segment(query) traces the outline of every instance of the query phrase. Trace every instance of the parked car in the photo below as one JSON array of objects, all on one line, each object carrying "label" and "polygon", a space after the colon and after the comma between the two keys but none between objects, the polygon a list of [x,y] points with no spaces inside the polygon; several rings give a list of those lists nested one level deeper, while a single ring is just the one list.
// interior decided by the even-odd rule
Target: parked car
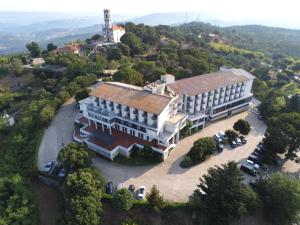
[{"label": "parked car", "polygon": [[118,183],[116,189],[117,191],[123,189],[124,187],[124,183]]},{"label": "parked car", "polygon": [[261,165],[261,160],[259,156],[256,156],[252,154],[252,155],[249,156],[248,159],[259,165]]},{"label": "parked car", "polygon": [[58,175],[57,173],[58,177],[64,178],[66,176],[66,172],[64,168],[61,168],[58,173]]},{"label": "parked car", "polygon": [[135,190],[135,185],[131,184],[130,184],[128,188],[128,190],[132,192],[132,194]]},{"label": "parked car", "polygon": [[259,154],[263,154],[265,152],[263,150],[259,148],[255,148],[255,152],[257,152]]},{"label": "parked car", "polygon": [[249,181],[249,185],[253,188],[256,188],[257,187],[257,183],[256,179],[252,179]]},{"label": "parked car", "polygon": [[217,147],[218,151],[221,152],[224,150],[224,145],[222,144],[218,144]]},{"label": "parked car", "polygon": [[231,140],[230,143],[231,147],[234,148],[238,145],[237,144],[235,141]]},{"label": "parked car", "polygon": [[138,190],[137,197],[138,199],[143,200],[145,197],[145,192],[146,188],[144,186],[140,186]]},{"label": "parked car", "polygon": [[236,140],[235,140],[237,144],[238,145],[242,145],[242,142],[240,138],[236,138]]},{"label": "parked car", "polygon": [[255,150],[255,151],[252,152],[252,155],[254,155],[258,157],[260,157],[260,153]]},{"label": "parked car", "polygon": [[225,133],[223,131],[219,131],[218,134],[220,137],[221,138],[223,139],[225,137]]},{"label": "parked car", "polygon": [[55,164],[55,161],[53,160],[52,160],[48,161],[49,162],[45,165],[44,169],[44,173],[45,172],[49,173],[51,171]]},{"label": "parked car", "polygon": [[242,170],[250,175],[255,176],[256,176],[256,170],[251,166],[246,164],[242,164],[240,168]]},{"label": "parked car", "polygon": [[251,160],[247,159],[245,162],[245,163],[250,165],[256,169],[259,169],[261,167],[259,165],[255,163]]},{"label": "parked car", "polygon": [[219,134],[215,134],[214,137],[215,141],[218,143],[222,142],[223,141],[221,136]]},{"label": "parked car", "polygon": [[247,142],[246,138],[243,136],[241,136],[239,137],[242,143],[242,144],[246,144]]},{"label": "parked car", "polygon": [[108,194],[113,194],[113,183],[111,182],[107,182],[107,183],[105,187],[105,192]]}]

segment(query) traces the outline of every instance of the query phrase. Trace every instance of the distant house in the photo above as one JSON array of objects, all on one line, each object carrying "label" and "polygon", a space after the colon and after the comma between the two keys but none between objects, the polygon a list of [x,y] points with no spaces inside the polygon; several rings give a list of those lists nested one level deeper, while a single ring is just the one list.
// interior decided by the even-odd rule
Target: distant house
[{"label": "distant house", "polygon": [[45,64],[45,60],[42,58],[32,58],[31,61],[31,65],[34,66],[39,66]]},{"label": "distant house", "polygon": [[59,48],[55,50],[54,51],[58,53],[69,53],[78,54],[78,55],[80,54],[81,46],[82,45],[75,44],[69,44],[71,45],[67,45],[63,47]]}]

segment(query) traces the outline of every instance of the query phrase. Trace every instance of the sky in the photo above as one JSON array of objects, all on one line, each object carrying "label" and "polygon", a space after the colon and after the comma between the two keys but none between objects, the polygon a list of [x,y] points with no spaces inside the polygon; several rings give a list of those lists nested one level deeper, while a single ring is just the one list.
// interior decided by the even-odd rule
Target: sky
[{"label": "sky", "polygon": [[162,12],[202,12],[211,16],[211,18],[229,21],[242,21],[246,20],[259,21],[271,21],[280,24],[300,24],[300,15],[299,11],[300,7],[300,0],[0,0],[0,11],[29,11],[66,12],[79,12],[83,13],[92,12],[102,12],[103,8],[110,8],[113,14],[122,14],[143,15]]}]

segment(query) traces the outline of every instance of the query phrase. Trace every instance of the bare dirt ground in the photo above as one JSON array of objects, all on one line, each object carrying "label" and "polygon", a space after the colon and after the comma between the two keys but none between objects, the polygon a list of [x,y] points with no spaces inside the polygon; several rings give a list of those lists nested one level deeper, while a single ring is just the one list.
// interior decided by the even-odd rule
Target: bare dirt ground
[{"label": "bare dirt ground", "polygon": [[[196,187],[199,182],[199,178],[206,174],[209,168],[218,165],[224,164],[232,160],[239,162],[247,158],[261,140],[266,129],[266,125],[262,121],[258,119],[256,114],[249,112],[244,112],[239,114],[212,124],[207,127],[202,131],[184,139],[179,142],[166,161],[156,166],[131,166],[119,165],[100,158],[94,158],[94,166],[101,171],[107,181],[111,181],[115,184],[120,183],[125,183],[125,187],[132,183],[137,187],[144,185],[149,190],[154,183],[157,186],[163,195],[165,199],[177,201],[186,201]],[[233,124],[240,118],[244,118],[251,124],[252,128],[251,133],[247,136],[248,144],[232,149],[229,147],[225,148],[223,152],[215,155],[211,157],[206,161],[198,165],[188,169],[184,169],[179,166],[180,163],[193,144],[198,138],[208,136],[213,136],[217,131],[221,130],[232,129]]]},{"label": "bare dirt ground", "polygon": [[36,202],[37,208],[37,212],[39,220],[39,224],[44,225],[55,225],[57,224],[57,220],[61,218],[62,212],[62,202],[63,202],[62,198],[61,193],[58,187],[45,184],[40,180],[37,178],[33,178],[32,183],[32,188],[34,192],[35,204]]}]

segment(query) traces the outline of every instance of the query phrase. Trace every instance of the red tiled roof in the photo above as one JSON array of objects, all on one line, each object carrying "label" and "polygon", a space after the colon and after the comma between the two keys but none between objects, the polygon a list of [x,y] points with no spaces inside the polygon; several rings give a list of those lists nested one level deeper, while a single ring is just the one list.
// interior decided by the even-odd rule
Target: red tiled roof
[{"label": "red tiled roof", "polygon": [[[134,144],[147,145],[163,150],[167,149],[166,148],[162,146],[158,145],[157,141],[155,140],[149,142],[136,137],[117,130],[112,128],[112,135],[110,135],[114,138],[114,142],[111,144],[105,144],[95,137],[90,137],[88,140],[93,143],[99,146],[108,150],[108,151],[112,151],[114,149],[118,146],[122,146],[126,148],[128,148],[132,145]],[[95,132],[99,135],[107,135],[109,132],[108,128],[103,132],[101,128],[95,129],[97,128],[93,125],[86,127],[84,130],[90,133]]]},{"label": "red tiled roof", "polygon": [[125,28],[121,26],[117,25],[113,25],[112,28],[114,30],[125,30]]}]

